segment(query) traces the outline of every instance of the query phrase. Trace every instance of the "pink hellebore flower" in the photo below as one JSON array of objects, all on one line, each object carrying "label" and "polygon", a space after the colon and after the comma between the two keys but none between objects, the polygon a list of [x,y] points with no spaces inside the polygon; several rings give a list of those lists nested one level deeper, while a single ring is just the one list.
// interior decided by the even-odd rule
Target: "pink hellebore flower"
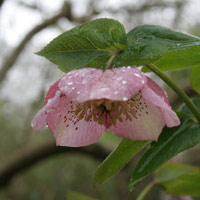
[{"label": "pink hellebore flower", "polygon": [[180,121],[175,113],[171,108],[165,93],[154,81],[147,77],[138,69],[130,67],[122,67],[104,71],[94,68],[87,68],[78,70],[74,70],[66,74],[59,80],[50,87],[45,99],[45,104],[32,121],[32,127],[37,130],[44,128],[46,124],[55,137],[57,145],[66,146],[71,146],[75,147],[88,145],[97,142],[107,129],[119,136],[133,140],[157,140],[164,126],[172,127],[179,125]]}]

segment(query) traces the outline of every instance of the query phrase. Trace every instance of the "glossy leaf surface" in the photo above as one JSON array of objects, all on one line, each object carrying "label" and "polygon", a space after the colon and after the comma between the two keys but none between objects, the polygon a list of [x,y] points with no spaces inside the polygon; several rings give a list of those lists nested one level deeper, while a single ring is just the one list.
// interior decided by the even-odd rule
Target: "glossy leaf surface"
[{"label": "glossy leaf surface", "polygon": [[73,69],[78,68],[90,67],[103,68],[105,67],[107,62],[112,56],[117,54],[126,47],[126,34],[123,26],[117,21],[112,19],[108,19],[99,19],[83,24],[63,33],[54,39],[43,49],[39,52],[37,54],[45,57],[51,61],[59,66],[62,71],[66,72]]},{"label": "glossy leaf surface", "polygon": [[192,67],[190,73],[190,79],[191,85],[194,90],[200,94],[200,62],[199,64]]},{"label": "glossy leaf surface", "polygon": [[156,25],[144,25],[136,27],[127,34],[128,44],[128,48],[124,50],[122,54],[118,58],[115,63],[115,67],[122,66],[136,65],[138,66],[147,64],[151,63],[155,63],[160,69],[165,70],[175,70],[184,68],[195,64],[200,63],[200,38],[187,34],[180,32],[164,27]]}]

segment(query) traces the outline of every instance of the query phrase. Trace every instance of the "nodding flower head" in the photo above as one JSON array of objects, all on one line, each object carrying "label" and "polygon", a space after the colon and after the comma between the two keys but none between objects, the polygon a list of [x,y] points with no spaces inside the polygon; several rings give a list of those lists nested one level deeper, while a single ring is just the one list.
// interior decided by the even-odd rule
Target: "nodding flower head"
[{"label": "nodding flower head", "polygon": [[99,69],[91,68],[82,69],[78,70],[74,70],[66,74],[59,80],[50,87],[45,99],[45,104],[32,121],[33,128],[37,130],[44,128],[46,124],[55,137],[57,145],[66,146],[85,146],[97,142],[107,129],[119,136],[133,140],[157,140],[164,126],[172,127],[181,124],[177,116],[170,106],[166,94],[154,81],[147,77],[138,69],[131,67],[122,67],[103,71]]}]

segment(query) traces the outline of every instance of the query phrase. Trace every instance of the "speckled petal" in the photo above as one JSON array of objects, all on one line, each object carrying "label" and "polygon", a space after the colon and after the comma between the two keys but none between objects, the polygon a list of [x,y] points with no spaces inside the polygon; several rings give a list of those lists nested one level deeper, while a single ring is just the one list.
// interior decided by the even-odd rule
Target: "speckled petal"
[{"label": "speckled petal", "polygon": [[[180,123],[180,121],[176,114],[172,109],[168,103],[168,101],[166,95],[163,90],[154,82],[150,79],[148,79],[148,84],[141,89],[141,92],[144,99],[148,102],[160,108],[162,112],[165,122],[168,127],[178,126]],[[161,92],[162,90],[163,92]]]},{"label": "speckled petal", "polygon": [[117,122],[116,126],[112,126],[108,129],[117,135],[121,137],[127,138],[133,140],[157,140],[165,124],[165,122],[163,118],[162,113],[158,107],[149,103],[142,98],[140,92],[138,95],[133,98],[136,106],[132,107],[136,114],[135,118],[132,119],[132,121],[126,120],[125,116],[121,117],[123,118],[123,122]]},{"label": "speckled petal", "polygon": [[50,130],[53,134],[56,140],[56,144],[62,146],[68,146],[75,147],[84,146],[97,142],[102,135],[105,131],[105,127],[97,124],[97,123],[93,121],[87,122],[83,119],[84,120],[79,120],[75,114],[74,113],[74,112],[78,105],[77,103],[72,102],[64,96],[60,98],[60,103],[56,110],[55,110],[48,115],[47,119],[47,123]]},{"label": "speckled petal", "polygon": [[123,67],[121,68],[117,68],[110,70],[103,71],[98,69],[90,68],[75,70],[68,73],[62,78],[59,84],[59,87],[63,94],[64,94],[74,101],[81,102],[94,99],[104,99],[121,100],[125,101],[133,96],[147,83],[147,79],[144,74],[137,69],[130,67]]}]

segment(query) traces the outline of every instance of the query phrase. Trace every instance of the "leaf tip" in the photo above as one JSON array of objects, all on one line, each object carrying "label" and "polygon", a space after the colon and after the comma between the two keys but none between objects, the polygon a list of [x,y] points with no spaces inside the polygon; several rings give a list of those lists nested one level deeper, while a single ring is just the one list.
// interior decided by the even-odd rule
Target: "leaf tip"
[{"label": "leaf tip", "polygon": [[133,191],[135,187],[134,186],[134,185],[130,183],[128,186],[128,189],[131,193]]},{"label": "leaf tip", "polygon": [[42,50],[40,51],[33,53],[40,56],[43,56]]},{"label": "leaf tip", "polygon": [[128,188],[131,193],[135,188],[135,187],[141,180],[140,179],[136,179],[132,177],[129,183]]}]

